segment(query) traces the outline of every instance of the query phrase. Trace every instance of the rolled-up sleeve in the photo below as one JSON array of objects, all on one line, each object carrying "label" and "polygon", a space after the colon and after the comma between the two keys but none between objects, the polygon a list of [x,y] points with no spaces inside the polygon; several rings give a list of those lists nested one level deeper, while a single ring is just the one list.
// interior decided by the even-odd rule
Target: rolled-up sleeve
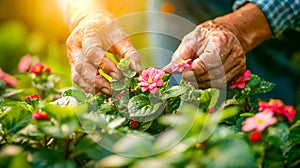
[{"label": "rolled-up sleeve", "polygon": [[273,35],[275,35],[275,36],[280,34],[284,31],[288,29],[293,29],[300,30],[300,0],[236,0],[234,4],[233,5],[233,10],[237,10],[240,7],[249,2],[252,2],[259,6],[260,8],[264,13],[269,23],[272,30]]}]

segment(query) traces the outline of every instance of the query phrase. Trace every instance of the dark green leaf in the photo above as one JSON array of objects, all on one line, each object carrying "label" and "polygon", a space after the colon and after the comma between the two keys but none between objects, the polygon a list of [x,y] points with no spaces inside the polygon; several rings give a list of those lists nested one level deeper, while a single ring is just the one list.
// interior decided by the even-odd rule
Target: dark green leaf
[{"label": "dark green leaf", "polygon": [[258,76],[254,74],[251,74],[251,80],[246,84],[249,88],[250,86],[250,95],[252,95],[266,93],[272,90],[275,86],[275,84],[271,82],[268,82],[264,80]]},{"label": "dark green leaf", "polygon": [[280,146],[284,144],[287,140],[289,136],[289,131],[288,126],[284,123],[280,123],[276,125],[268,128],[268,133],[267,138],[268,142],[274,145],[275,146]]},{"label": "dark green leaf", "polygon": [[24,128],[28,125],[31,120],[31,117],[33,110],[32,106],[29,105],[23,102],[9,102],[2,104],[0,107],[0,123],[2,124],[2,128],[5,134],[9,134],[11,135],[16,133],[20,130]]},{"label": "dark green leaf", "polygon": [[160,97],[164,100],[171,98],[177,97],[181,95],[185,92],[185,88],[182,86],[171,86],[162,93],[162,97]]},{"label": "dark green leaf", "polygon": [[134,120],[141,121],[147,121],[155,119],[157,117],[163,112],[164,108],[163,102],[155,96],[151,96],[151,93],[149,97],[143,94],[141,94],[136,96],[135,96],[129,100],[128,106],[128,110],[130,118]]},{"label": "dark green leaf", "polygon": [[77,119],[76,118],[74,119],[65,119],[58,121],[60,122],[42,121],[36,121],[36,124],[39,129],[44,133],[51,136],[51,137],[60,138],[64,138],[70,135],[75,132],[75,131],[79,125],[79,123]]}]

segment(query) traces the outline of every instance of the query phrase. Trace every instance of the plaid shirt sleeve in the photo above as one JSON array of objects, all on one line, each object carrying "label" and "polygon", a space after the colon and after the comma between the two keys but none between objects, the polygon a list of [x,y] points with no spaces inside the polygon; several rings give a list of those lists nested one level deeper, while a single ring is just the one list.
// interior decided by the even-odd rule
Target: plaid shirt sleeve
[{"label": "plaid shirt sleeve", "polygon": [[300,0],[236,0],[234,4],[233,5],[233,10],[235,10],[242,6],[248,2],[252,2],[259,6],[264,13],[269,23],[273,33],[273,35],[278,35],[282,33],[284,31],[288,29],[295,29],[300,30]]}]

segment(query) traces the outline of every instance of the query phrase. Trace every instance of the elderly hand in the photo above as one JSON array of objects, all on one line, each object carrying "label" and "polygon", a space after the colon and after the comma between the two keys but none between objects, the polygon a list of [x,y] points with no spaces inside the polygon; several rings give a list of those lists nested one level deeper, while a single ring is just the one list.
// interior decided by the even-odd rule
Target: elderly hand
[{"label": "elderly hand", "polygon": [[104,94],[110,95],[111,93],[110,83],[102,76],[97,72],[98,68],[102,69],[106,73],[113,77],[115,79],[120,79],[121,74],[117,67],[110,59],[105,56],[105,51],[108,51],[112,53],[117,54],[124,58],[129,57],[131,58],[131,68],[136,71],[140,71],[140,61],[138,53],[133,46],[128,36],[119,25],[117,21],[114,21],[111,16],[105,16],[101,14],[94,14],[96,15],[88,16],[81,20],[71,33],[67,40],[67,52],[71,67],[73,81],[79,85],[84,91],[91,93],[96,93],[100,92]]},{"label": "elderly hand", "polygon": [[[183,79],[190,82],[196,82],[200,88],[217,87],[223,87],[226,83],[236,79],[243,73],[246,68],[246,60],[245,53],[263,41],[271,37],[271,31],[268,22],[259,7],[252,3],[249,3],[244,6],[235,12],[203,23],[196,27],[192,32],[185,36],[172,58],[172,62],[180,58],[185,59],[194,59],[194,60],[190,69],[183,72]],[[171,63],[164,69],[168,72],[172,72],[170,70]]]}]

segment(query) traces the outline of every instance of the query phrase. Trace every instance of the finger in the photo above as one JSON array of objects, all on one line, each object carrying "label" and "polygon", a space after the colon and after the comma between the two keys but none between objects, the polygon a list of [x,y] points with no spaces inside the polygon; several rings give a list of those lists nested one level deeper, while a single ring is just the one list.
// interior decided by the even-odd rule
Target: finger
[{"label": "finger", "polygon": [[112,93],[109,82],[103,77],[99,74],[97,75],[96,76],[95,83],[95,87],[97,91],[99,91],[104,94],[107,95],[111,95]]},{"label": "finger", "polygon": [[120,71],[117,67],[115,63],[113,61],[106,57],[103,57],[100,62],[99,67],[101,69],[106,73],[110,75],[113,78],[118,80],[120,79],[122,75]]},{"label": "finger", "polygon": [[102,48],[102,44],[97,34],[93,34],[93,36],[91,37],[87,37],[83,39],[82,46],[83,54],[86,59],[86,62],[88,62],[95,66],[96,67],[98,67],[101,60],[105,55],[105,53]]},{"label": "finger", "polygon": [[226,75],[222,76],[219,78],[204,82],[198,82],[198,84],[199,88],[203,88],[216,87],[222,87],[227,83],[230,81],[231,81],[245,70],[247,68],[243,65],[239,65],[241,66],[235,66],[226,73]]},{"label": "finger", "polygon": [[94,94],[95,91],[94,88],[90,83],[86,81],[82,78],[81,77],[75,69],[76,68],[71,68],[71,70],[72,80],[81,88],[85,91],[85,92]]},{"label": "finger", "polygon": [[138,72],[141,70],[140,57],[138,53],[134,47],[133,46],[129,38],[130,37],[125,37],[127,38],[123,38],[120,42],[119,40],[113,47],[117,54],[118,53],[121,57],[126,58],[130,57],[131,64],[130,65],[132,69]]}]

